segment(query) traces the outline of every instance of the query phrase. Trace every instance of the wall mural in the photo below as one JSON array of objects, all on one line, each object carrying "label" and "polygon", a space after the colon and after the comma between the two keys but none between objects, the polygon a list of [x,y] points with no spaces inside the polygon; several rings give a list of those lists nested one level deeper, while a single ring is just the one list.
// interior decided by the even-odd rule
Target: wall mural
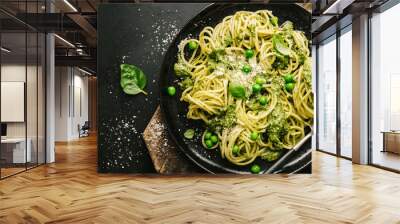
[{"label": "wall mural", "polygon": [[98,151],[98,172],[159,173],[163,174],[206,173],[262,174],[275,173],[311,173],[311,140],[314,111],[311,83],[311,13],[297,4],[211,4],[154,3],[150,4],[107,4],[99,6],[98,17]]}]

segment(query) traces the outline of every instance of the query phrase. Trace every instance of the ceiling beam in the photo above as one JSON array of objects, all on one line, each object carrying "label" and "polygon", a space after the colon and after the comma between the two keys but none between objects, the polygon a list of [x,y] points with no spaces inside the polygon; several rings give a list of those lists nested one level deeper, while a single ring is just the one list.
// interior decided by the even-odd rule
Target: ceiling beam
[{"label": "ceiling beam", "polygon": [[322,13],[323,14],[342,14],[345,9],[354,2],[356,1],[354,0],[335,0],[337,1],[333,1]]},{"label": "ceiling beam", "polygon": [[76,23],[76,24],[80,26],[85,33],[89,38],[86,39],[90,46],[96,46],[97,40],[97,30],[90,24],[86,18],[79,14],[68,14],[67,16]]},{"label": "ceiling beam", "polygon": [[88,56],[55,56],[55,65],[58,66],[74,66],[85,67],[89,68],[94,71],[96,71],[97,64],[96,62],[96,58],[95,58]]}]

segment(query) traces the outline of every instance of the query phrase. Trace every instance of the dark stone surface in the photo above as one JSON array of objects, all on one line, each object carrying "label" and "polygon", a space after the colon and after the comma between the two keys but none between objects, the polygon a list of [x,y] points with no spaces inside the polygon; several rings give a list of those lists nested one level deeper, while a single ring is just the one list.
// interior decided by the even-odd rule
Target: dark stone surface
[{"label": "dark stone surface", "polygon": [[[150,173],[155,171],[142,137],[142,133],[150,120],[159,103],[159,97],[158,78],[164,54],[180,29],[194,16],[208,4],[151,3],[153,4],[102,4],[98,10],[98,113],[99,117],[98,138],[98,172]],[[142,94],[134,96],[124,94],[119,84],[120,78],[119,65],[123,62],[136,65],[142,69],[149,79],[145,90],[150,94],[146,96]]]},{"label": "dark stone surface", "polygon": [[[155,173],[152,162],[142,136],[143,132],[160,102],[160,91],[159,76],[164,56],[175,37],[186,23],[209,4],[150,3],[152,4],[105,4],[100,6],[98,12],[98,114],[99,118],[98,127],[98,172]],[[148,82],[145,90],[149,95],[140,94],[135,96],[125,94],[120,86],[120,70],[118,66],[122,63],[133,64],[141,68],[147,76]],[[295,28],[306,31],[309,36],[309,28],[311,19],[294,21],[295,15],[282,7],[283,13],[279,13],[280,22],[289,19],[295,23]],[[177,111],[185,108],[172,97],[170,102],[163,101],[165,109],[165,102]],[[221,13],[207,18],[214,24],[225,15]],[[182,127],[170,130],[176,139],[180,132],[185,129]],[[307,166],[301,173],[311,173],[311,166]],[[274,5],[265,8],[279,11],[279,6]],[[169,120],[174,119],[178,120],[185,117],[177,118],[169,112]],[[245,8],[253,11],[257,7],[253,5]],[[175,81],[169,77],[162,80]],[[199,28],[203,24],[199,23],[194,29]],[[225,172],[220,169],[216,169],[215,172]],[[189,123],[183,122],[186,129]],[[244,169],[248,174],[248,167],[244,167]],[[176,61],[167,59],[172,63]],[[198,145],[188,142],[193,146]],[[224,13],[230,13],[227,9]]]}]

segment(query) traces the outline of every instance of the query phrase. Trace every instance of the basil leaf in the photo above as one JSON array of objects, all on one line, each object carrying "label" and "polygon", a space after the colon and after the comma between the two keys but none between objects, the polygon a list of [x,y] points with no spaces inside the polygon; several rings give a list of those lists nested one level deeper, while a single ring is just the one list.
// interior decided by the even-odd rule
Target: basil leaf
[{"label": "basil leaf", "polygon": [[121,79],[120,83],[122,88],[124,88],[128,85],[130,85],[135,84],[136,86],[136,84],[134,80],[133,79],[129,79],[125,78],[123,79]]},{"label": "basil leaf", "polygon": [[135,84],[131,84],[133,85],[127,85],[124,89],[123,87],[123,91],[127,94],[132,95],[136,95],[140,93],[148,94],[141,89]]},{"label": "basil leaf", "polygon": [[144,89],[146,85],[147,81],[147,79],[142,70],[138,69],[139,72],[136,77],[137,79],[137,84],[140,89]]},{"label": "basil leaf", "polygon": [[246,94],[246,90],[245,89],[242,85],[238,84],[230,84],[229,87],[229,91],[232,96],[236,98],[244,98]]},{"label": "basil leaf", "polygon": [[278,25],[278,17],[274,16],[270,19],[270,20],[273,25],[276,26]]},{"label": "basil leaf", "polygon": [[193,139],[195,132],[193,129],[189,129],[184,132],[184,137],[188,139]]},{"label": "basil leaf", "polygon": [[273,45],[276,51],[281,54],[285,56],[289,56],[290,52],[290,50],[288,46],[284,41],[283,37],[280,35],[274,35],[272,39]]},{"label": "basil leaf", "polygon": [[133,65],[127,64],[122,64],[120,65],[121,73],[121,77],[120,84],[126,94],[133,95],[135,95],[141,93],[148,94],[142,90],[146,87],[147,79],[145,75],[142,70],[137,67]]},{"label": "basil leaf", "polygon": [[121,77],[128,78],[134,78],[135,76],[135,66],[127,64],[122,64],[120,65],[121,69]]}]

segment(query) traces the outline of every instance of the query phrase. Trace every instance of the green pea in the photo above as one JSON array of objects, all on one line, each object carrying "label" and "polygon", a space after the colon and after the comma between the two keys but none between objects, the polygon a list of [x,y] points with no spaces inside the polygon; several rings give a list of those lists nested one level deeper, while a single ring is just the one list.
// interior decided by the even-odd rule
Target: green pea
[{"label": "green pea", "polygon": [[285,83],[294,83],[294,78],[292,74],[290,73],[286,74],[284,77]]},{"label": "green pea", "polygon": [[212,141],[211,140],[207,140],[206,139],[205,144],[207,147],[207,148],[211,148],[213,145]]},{"label": "green pea", "polygon": [[240,149],[238,145],[234,145],[232,149],[232,153],[234,154],[238,154]]},{"label": "green pea", "polygon": [[173,96],[175,95],[176,91],[175,87],[173,86],[169,86],[167,89],[167,91],[168,95]]},{"label": "green pea", "polygon": [[266,80],[264,78],[258,77],[256,79],[256,83],[260,85],[262,85],[266,83]]},{"label": "green pea", "polygon": [[261,169],[261,167],[259,165],[255,164],[253,166],[252,164],[251,171],[253,174],[257,174],[260,173]]},{"label": "green pea", "polygon": [[268,101],[266,97],[265,96],[261,96],[259,99],[259,103],[264,106],[265,105],[269,102]]},{"label": "green pea", "polygon": [[252,87],[253,93],[259,93],[261,90],[261,85],[257,84],[254,84]]},{"label": "green pea", "polygon": [[218,141],[218,137],[216,135],[212,135],[210,139],[214,146]]},{"label": "green pea", "polygon": [[212,134],[211,132],[206,132],[205,137],[203,137],[207,140],[211,138]]},{"label": "green pea", "polygon": [[188,44],[188,46],[190,50],[194,50],[198,48],[198,43],[195,41],[190,41]]},{"label": "green pea", "polygon": [[294,88],[294,83],[287,83],[286,85],[285,83],[285,88],[287,92],[292,92],[292,91]]},{"label": "green pea", "polygon": [[247,49],[244,54],[246,55],[244,56],[248,59],[253,57],[254,55],[254,51],[250,49]]},{"label": "green pea", "polygon": [[250,65],[246,65],[248,64],[244,65],[242,68],[242,70],[244,73],[248,73],[251,72],[251,68]]},{"label": "green pea", "polygon": [[256,132],[252,132],[250,135],[250,139],[254,141],[257,140],[258,137],[258,133]]}]

